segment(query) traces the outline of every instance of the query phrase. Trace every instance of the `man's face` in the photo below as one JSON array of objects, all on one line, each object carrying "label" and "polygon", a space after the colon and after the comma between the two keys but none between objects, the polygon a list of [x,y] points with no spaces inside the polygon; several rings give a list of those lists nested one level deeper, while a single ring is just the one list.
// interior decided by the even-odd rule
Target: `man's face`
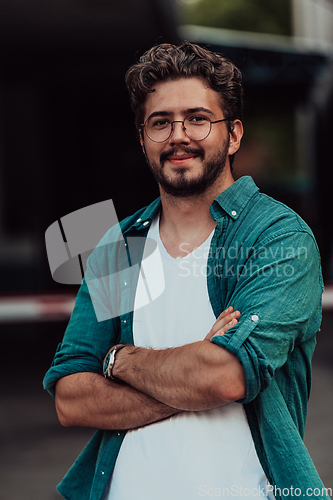
[{"label": "man's face", "polygon": [[[221,177],[229,155],[235,152],[234,148],[230,144],[230,135],[227,128],[227,122],[212,124],[210,134],[203,140],[197,141],[189,138],[186,134],[181,123],[174,123],[172,135],[165,142],[159,143],[153,142],[142,129],[141,143],[144,149],[150,168],[161,188],[167,193],[173,196],[184,197],[202,194]],[[224,118],[223,112],[221,108],[219,94],[213,90],[200,78],[189,78],[157,83],[154,87],[155,91],[147,95],[145,106],[145,121],[154,113],[154,119],[168,120],[172,122],[177,120],[181,121],[190,116],[197,120],[208,118],[213,122]]]}]

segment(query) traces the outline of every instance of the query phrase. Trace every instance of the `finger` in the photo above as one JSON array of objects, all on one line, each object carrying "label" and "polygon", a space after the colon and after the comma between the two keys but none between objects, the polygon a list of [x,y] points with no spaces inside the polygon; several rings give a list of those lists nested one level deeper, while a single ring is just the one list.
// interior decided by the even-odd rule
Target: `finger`
[{"label": "finger", "polygon": [[215,333],[221,329],[226,325],[233,319],[237,319],[239,318],[241,314],[240,311],[233,311],[222,318],[217,320],[213,326],[211,330],[214,334]]},{"label": "finger", "polygon": [[238,323],[237,318],[236,320],[235,318],[230,321],[222,328],[217,332],[213,335],[215,336],[219,336],[223,335],[228,332],[227,331]]},{"label": "finger", "polygon": [[[209,340],[215,335],[219,332],[223,331],[224,334],[230,327],[235,325],[238,321],[237,320],[240,316],[240,312],[239,311],[235,311],[235,313],[236,314],[232,313],[227,316],[212,328],[208,334],[207,333],[206,339]],[[231,321],[236,320],[236,322]]]},{"label": "finger", "polygon": [[218,321],[223,318],[227,315],[233,312],[233,308],[234,307],[230,306],[228,308],[221,312],[221,313],[218,317],[216,321]]},{"label": "finger", "polygon": [[[233,307],[231,306],[229,307],[223,311],[222,312],[217,318],[215,322],[212,327],[212,329],[216,327],[215,326],[220,324],[220,321],[224,319],[227,316],[233,312]],[[218,329],[220,328],[219,326]]]}]

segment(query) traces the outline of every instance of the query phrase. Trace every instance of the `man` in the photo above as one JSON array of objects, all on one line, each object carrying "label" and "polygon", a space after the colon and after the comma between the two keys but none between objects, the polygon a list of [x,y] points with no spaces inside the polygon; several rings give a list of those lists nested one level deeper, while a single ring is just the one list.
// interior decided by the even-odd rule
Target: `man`
[{"label": "man", "polygon": [[[119,224],[122,233],[112,228],[89,259],[86,276],[62,344],[44,381],[45,387],[54,393],[60,422],[66,426],[87,426],[99,429],[59,486],[60,493],[69,500],[175,499],[190,500],[204,496],[241,496],[269,498],[309,496],[315,489],[317,498],[326,498],[326,494],[302,440],[311,380],[310,362],[320,324],[322,283],[318,250],[310,229],[293,211],[259,192],[251,178],[232,179],[231,164],[243,138],[241,73],[228,59],[185,41],[180,47],[165,44],[151,48],[127,73],[127,81],[141,144],[149,166],[159,185],[161,198]],[[131,280],[119,279],[119,254],[129,250],[129,240],[155,241],[163,263],[163,275],[150,263]],[[164,278],[165,288],[158,298],[141,307],[146,276],[152,290]],[[144,243],[138,254],[144,256]]]}]

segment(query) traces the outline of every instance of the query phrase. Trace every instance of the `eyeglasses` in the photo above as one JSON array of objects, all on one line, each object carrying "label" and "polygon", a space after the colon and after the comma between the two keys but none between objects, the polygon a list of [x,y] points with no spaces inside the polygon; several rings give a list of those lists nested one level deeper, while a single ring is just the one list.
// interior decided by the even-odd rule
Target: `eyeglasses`
[{"label": "eyeglasses", "polygon": [[145,123],[140,125],[145,129],[146,134],[153,142],[160,143],[167,141],[173,133],[174,123],[181,123],[184,133],[191,139],[197,141],[201,141],[208,137],[211,131],[212,124],[227,121],[229,119],[224,119],[213,121],[206,117],[198,115],[200,116],[189,116],[184,119],[184,121],[178,120],[172,122],[168,119],[154,116],[147,119]]}]

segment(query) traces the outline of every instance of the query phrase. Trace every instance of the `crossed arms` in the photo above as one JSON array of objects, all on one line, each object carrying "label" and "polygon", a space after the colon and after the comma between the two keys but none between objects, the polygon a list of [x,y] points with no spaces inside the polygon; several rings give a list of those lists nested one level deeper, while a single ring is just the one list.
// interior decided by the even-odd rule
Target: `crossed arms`
[{"label": "crossed arms", "polygon": [[[87,292],[82,292],[81,301],[84,306],[84,314],[81,319],[79,332],[83,337],[81,344],[84,351],[80,356],[72,342],[77,342],[77,332],[73,325],[67,336],[66,345],[71,346],[67,355],[65,347],[58,357],[58,363],[53,369],[52,378],[64,372],[56,369],[69,359],[69,364],[79,356],[81,372],[64,376],[58,380],[56,387],[56,405],[60,422],[66,426],[84,426],[102,429],[128,429],[141,427],[183,411],[214,408],[245,397],[250,401],[270,384],[276,370],[284,365],[295,346],[307,341],[314,336],[320,325],[320,301],[321,291],[320,264],[314,240],[308,233],[298,232],[288,234],[275,234],[261,241],[261,247],[266,249],[266,253],[255,261],[257,268],[255,274],[243,273],[228,301],[242,309],[242,319],[237,326],[237,342],[231,342],[236,336],[228,331],[231,327],[230,320],[235,325],[240,315],[237,310],[232,318],[232,310],[228,309],[221,314],[204,340],[172,349],[160,350],[144,349],[128,346],[118,352],[113,374],[120,379],[121,383],[112,382],[95,373],[101,368],[101,356],[106,355],[104,349],[106,334],[93,338],[86,336],[84,321],[89,317],[89,302]],[[283,243],[286,248],[303,249],[294,257],[279,252],[272,264],[271,251]],[[251,315],[260,312],[261,319],[257,322],[251,321]],[[99,354],[91,358],[93,341]],[[230,345],[233,349],[227,350],[222,345]],[[246,392],[243,365],[246,371]],[[231,350],[238,353],[237,358],[231,354]],[[51,387],[52,377],[47,382]],[[274,272],[266,273],[267,268]]]},{"label": "crossed arms", "polygon": [[61,378],[56,384],[56,406],[58,417],[62,425],[92,427],[102,429],[128,429],[141,427],[168,417],[183,411],[196,411],[212,409],[245,397],[245,378],[242,366],[236,357],[225,349],[211,342],[214,335],[222,335],[237,323],[240,313],[229,306],[218,318],[204,340],[175,348],[160,350],[140,348],[130,345],[119,351],[113,373],[122,383],[107,380],[103,376],[88,372],[77,373]]}]

